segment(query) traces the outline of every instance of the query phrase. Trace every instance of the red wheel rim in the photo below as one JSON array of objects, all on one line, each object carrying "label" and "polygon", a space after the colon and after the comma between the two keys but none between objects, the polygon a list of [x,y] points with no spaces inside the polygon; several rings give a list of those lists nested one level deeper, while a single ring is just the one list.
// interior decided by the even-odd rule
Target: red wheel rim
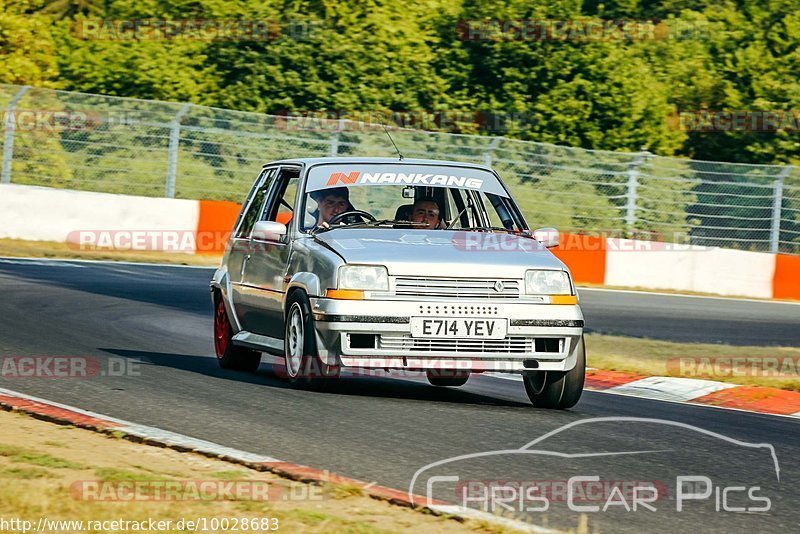
[{"label": "red wheel rim", "polygon": [[215,337],[215,350],[218,358],[222,358],[227,350],[231,334],[231,327],[227,315],[224,303],[220,296],[215,313],[214,331]]}]

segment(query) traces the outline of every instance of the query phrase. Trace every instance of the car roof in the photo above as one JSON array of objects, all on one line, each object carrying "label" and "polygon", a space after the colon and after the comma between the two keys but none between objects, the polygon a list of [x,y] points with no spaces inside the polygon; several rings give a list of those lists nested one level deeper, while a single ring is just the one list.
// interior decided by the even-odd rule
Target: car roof
[{"label": "car roof", "polygon": [[299,164],[309,166],[313,165],[334,163],[347,165],[348,164],[385,164],[400,165],[409,164],[446,165],[477,168],[493,172],[492,168],[478,163],[430,159],[411,159],[407,158],[400,160],[394,157],[310,157],[308,158],[297,158],[278,160],[263,165],[264,167],[277,164]]}]

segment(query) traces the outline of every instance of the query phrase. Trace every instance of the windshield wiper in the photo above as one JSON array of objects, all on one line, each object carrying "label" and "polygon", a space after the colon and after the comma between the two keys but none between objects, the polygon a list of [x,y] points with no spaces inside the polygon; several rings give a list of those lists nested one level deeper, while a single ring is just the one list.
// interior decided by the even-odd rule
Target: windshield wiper
[{"label": "windshield wiper", "polygon": [[316,226],[308,232],[313,235],[335,229],[346,228],[371,227],[386,227],[399,225],[417,227],[427,227],[426,223],[402,220],[398,220],[382,219],[384,220],[368,221],[363,221],[355,223],[345,224],[338,224],[334,226],[330,226],[326,227],[322,226]]},{"label": "windshield wiper", "polygon": [[525,237],[532,237],[528,232],[524,231],[519,232],[516,230],[503,227],[485,226],[473,226],[471,227],[457,228],[453,228],[453,230],[474,231],[486,231],[488,232],[499,231],[517,235]]},{"label": "windshield wiper", "polygon": [[427,227],[427,223],[393,219],[384,219],[382,220],[368,221],[364,221],[347,225],[345,226],[352,227],[375,226],[396,226],[394,225],[412,226]]}]

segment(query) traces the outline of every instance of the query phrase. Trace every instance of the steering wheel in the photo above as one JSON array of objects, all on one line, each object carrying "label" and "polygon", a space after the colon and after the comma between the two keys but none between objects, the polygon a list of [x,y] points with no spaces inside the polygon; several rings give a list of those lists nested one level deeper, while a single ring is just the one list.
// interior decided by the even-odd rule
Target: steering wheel
[{"label": "steering wheel", "polygon": [[361,210],[349,210],[341,213],[331,218],[327,223],[331,226],[340,222],[347,217],[354,216],[359,216],[362,220],[366,219],[372,222],[376,221],[376,218],[371,214],[365,211]]}]

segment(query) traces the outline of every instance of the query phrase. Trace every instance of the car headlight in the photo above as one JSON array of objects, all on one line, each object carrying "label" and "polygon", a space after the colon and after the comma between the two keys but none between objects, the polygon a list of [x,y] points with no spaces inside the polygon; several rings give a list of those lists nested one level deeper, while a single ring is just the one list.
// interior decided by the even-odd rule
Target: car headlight
[{"label": "car headlight", "polygon": [[374,291],[388,291],[389,287],[388,274],[387,269],[383,266],[347,265],[339,267],[338,289]]},{"label": "car headlight", "polygon": [[572,295],[572,290],[570,280],[567,272],[559,270],[530,270],[526,272],[525,281],[525,290],[528,295]]}]

